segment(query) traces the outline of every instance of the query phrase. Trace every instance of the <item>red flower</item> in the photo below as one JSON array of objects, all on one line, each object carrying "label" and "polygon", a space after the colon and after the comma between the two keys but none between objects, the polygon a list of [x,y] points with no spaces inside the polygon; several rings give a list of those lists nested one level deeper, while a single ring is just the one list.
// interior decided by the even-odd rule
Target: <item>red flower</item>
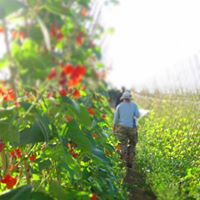
[{"label": "red flower", "polygon": [[55,25],[51,26],[51,28],[50,33],[51,37],[56,37],[58,29],[56,25]]},{"label": "red flower", "polygon": [[5,93],[5,92],[1,87],[0,89],[0,94],[2,97]]},{"label": "red flower", "polygon": [[57,40],[60,41],[64,38],[64,36],[62,32],[59,32],[57,35]]},{"label": "red flower", "polygon": [[1,184],[2,183],[6,184],[7,188],[10,189],[11,189],[16,185],[17,179],[12,177],[9,175],[5,175],[5,177],[1,180]]},{"label": "red flower", "polygon": [[51,28],[50,33],[51,37],[54,38],[55,38],[60,41],[61,40],[62,40],[64,36],[60,29],[60,28],[55,25],[54,24]]},{"label": "red flower", "polygon": [[0,27],[0,34],[5,32],[4,28],[2,27]]},{"label": "red flower", "polygon": [[23,41],[25,37],[25,33],[24,32],[20,32],[19,35],[21,40]]},{"label": "red flower", "polygon": [[97,138],[97,134],[95,133],[92,135],[93,139],[96,139]]},{"label": "red flower", "polygon": [[84,37],[83,36],[79,36],[76,38],[76,42],[78,46],[82,46],[84,42]]},{"label": "red flower", "polygon": [[94,194],[92,194],[91,200],[97,200],[97,196]]},{"label": "red flower", "polygon": [[80,32],[76,39],[76,42],[78,46],[82,46],[84,42],[85,38],[84,37],[84,33]]},{"label": "red flower", "polygon": [[81,16],[83,17],[87,17],[88,16],[88,12],[87,8],[83,7],[81,10]]},{"label": "red flower", "polygon": [[67,143],[67,146],[70,150],[72,147],[71,143]]},{"label": "red flower", "polygon": [[16,31],[12,31],[12,39],[15,40],[18,38],[18,32]]},{"label": "red flower", "polygon": [[9,97],[10,96],[6,95],[3,97],[3,101],[6,101],[4,102],[9,101]]},{"label": "red flower", "polygon": [[77,79],[71,79],[68,84],[69,87],[74,87],[78,85],[80,81]]},{"label": "red flower", "polygon": [[72,155],[76,160],[79,155],[78,153],[75,153]]},{"label": "red flower", "polygon": [[14,104],[16,108],[19,108],[21,106],[20,103],[21,102],[15,102]]},{"label": "red flower", "polygon": [[91,117],[95,116],[94,115],[94,112],[93,107],[92,109],[91,107],[87,109]]},{"label": "red flower", "polygon": [[47,97],[49,98],[47,99],[51,99],[49,100],[53,99],[54,96],[53,93],[48,93]]},{"label": "red flower", "polygon": [[[7,92],[7,94],[4,94],[3,100],[6,101],[11,101],[15,100],[15,94],[13,89],[9,89]],[[1,92],[2,94],[2,91]]]},{"label": "red flower", "polygon": [[73,94],[74,99],[79,99],[80,97],[80,92],[77,90],[75,90]]},{"label": "red flower", "polygon": [[13,166],[12,164],[9,169],[9,172],[13,172],[15,168],[14,164]]},{"label": "red flower", "polygon": [[69,152],[76,160],[77,158],[79,155],[79,154],[74,152],[74,146],[73,148],[72,144],[68,143],[67,145],[70,150]]},{"label": "red flower", "polygon": [[19,148],[15,149],[14,150],[10,152],[10,156],[14,158],[22,158],[22,154]]},{"label": "red flower", "polygon": [[73,71],[73,66],[69,64],[65,66],[64,66],[62,70],[62,75],[70,75]]},{"label": "red flower", "polygon": [[10,100],[14,100],[15,98],[15,94],[13,89],[9,89],[8,91],[8,95]]},{"label": "red flower", "polygon": [[72,73],[70,75],[69,87],[72,87],[77,85],[82,81],[84,76],[86,72],[86,69],[83,67],[79,65],[77,67],[73,69]]},{"label": "red flower", "polygon": [[56,69],[54,68],[52,68],[50,74],[48,76],[48,80],[53,80],[51,79],[55,78],[57,73],[56,74]]},{"label": "red flower", "polygon": [[4,143],[0,143],[0,154],[2,152],[5,146],[5,144]]},{"label": "red flower", "polygon": [[68,86],[71,87],[78,85],[82,80],[86,72],[86,71],[85,67],[78,65],[75,67],[74,67],[70,64],[69,64],[65,66],[62,65],[62,70],[61,74],[62,80],[65,80],[65,76],[67,76],[69,80]]},{"label": "red flower", "polygon": [[72,156],[74,153],[74,149],[72,148],[71,147],[70,151],[69,151]]},{"label": "red flower", "polygon": [[32,154],[29,158],[30,161],[33,162],[37,159],[36,158],[34,154]]},{"label": "red flower", "polygon": [[63,95],[63,97],[67,95],[67,93],[65,89],[61,89],[59,92],[62,97]]},{"label": "red flower", "polygon": [[59,80],[59,84],[64,87],[66,84],[66,78],[64,77]]}]

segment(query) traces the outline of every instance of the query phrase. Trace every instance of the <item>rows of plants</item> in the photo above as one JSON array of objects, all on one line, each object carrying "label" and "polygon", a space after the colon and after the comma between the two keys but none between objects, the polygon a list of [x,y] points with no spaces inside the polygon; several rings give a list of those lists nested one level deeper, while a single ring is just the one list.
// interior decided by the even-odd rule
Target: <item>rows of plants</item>
[{"label": "rows of plants", "polygon": [[122,184],[124,173],[119,167],[120,157],[116,150],[116,139],[111,135],[112,113],[108,101],[107,86],[103,80],[104,74],[103,66],[100,61],[102,52],[96,43],[100,40],[104,30],[93,18],[90,11],[94,6],[91,0],[61,0],[53,1],[49,0],[43,1],[33,0],[21,1],[1,0],[1,11],[0,34],[4,36],[7,52],[0,61],[1,68],[10,68],[10,79],[0,82],[0,199],[35,199],[56,199],[60,200],[67,199],[71,200],[86,199],[94,200],[99,199],[109,200],[118,199],[127,199],[126,192]]},{"label": "rows of plants", "polygon": [[[138,165],[142,172],[145,174],[147,183],[151,188],[159,200],[200,200],[200,134],[199,101],[192,101],[185,98],[178,101],[178,98],[174,101],[170,98],[166,100],[158,99],[151,103],[151,111],[148,116],[140,121],[139,140],[137,158]],[[142,99],[143,103],[146,100]],[[148,99],[146,99],[147,103]]]}]

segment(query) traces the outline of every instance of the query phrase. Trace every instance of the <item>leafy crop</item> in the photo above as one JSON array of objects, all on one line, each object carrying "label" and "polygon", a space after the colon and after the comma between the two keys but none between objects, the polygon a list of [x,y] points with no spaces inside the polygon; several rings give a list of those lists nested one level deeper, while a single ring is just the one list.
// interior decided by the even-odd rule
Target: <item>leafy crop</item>
[{"label": "leafy crop", "polygon": [[158,198],[165,200],[200,199],[200,133],[199,105],[198,101],[194,102],[180,100],[180,98],[174,101],[170,100],[158,102],[154,101],[151,112],[147,118],[141,121],[139,135],[140,133],[140,141],[138,147],[137,161],[140,167],[145,174],[147,179],[147,182],[150,186]]}]

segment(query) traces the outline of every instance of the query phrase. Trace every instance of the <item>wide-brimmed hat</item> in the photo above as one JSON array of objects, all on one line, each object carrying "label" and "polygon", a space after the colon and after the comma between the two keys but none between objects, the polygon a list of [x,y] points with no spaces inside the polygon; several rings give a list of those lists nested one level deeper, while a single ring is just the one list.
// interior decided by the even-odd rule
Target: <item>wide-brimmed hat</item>
[{"label": "wide-brimmed hat", "polygon": [[131,99],[132,97],[131,93],[129,91],[125,91],[122,95],[120,99],[120,100],[127,99]]}]

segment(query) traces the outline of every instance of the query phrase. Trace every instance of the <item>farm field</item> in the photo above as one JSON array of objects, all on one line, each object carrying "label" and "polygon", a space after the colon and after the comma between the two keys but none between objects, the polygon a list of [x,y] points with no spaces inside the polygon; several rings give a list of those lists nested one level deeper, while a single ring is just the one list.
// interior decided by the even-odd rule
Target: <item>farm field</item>
[{"label": "farm field", "polygon": [[200,199],[200,109],[199,95],[191,95],[186,96],[176,95],[162,97],[146,98],[139,96],[136,97],[141,103],[151,110],[148,116],[140,121],[138,150],[137,157],[137,161],[140,169],[145,173],[147,182],[156,195],[158,199],[168,200],[183,199]]},{"label": "farm field", "polygon": [[[145,198],[163,200],[200,200],[200,114],[199,95],[194,94],[178,95],[155,95],[133,94],[135,100],[143,111],[144,116],[139,120],[139,140],[135,159],[136,169],[127,173],[127,169],[122,167],[119,143],[112,133],[113,119],[113,108],[111,104],[110,87],[105,80],[106,68],[102,62],[102,52],[100,44],[107,32],[99,23],[100,8],[96,1],[84,0],[75,1],[71,0],[42,1],[32,0],[23,1],[4,0],[0,2],[0,32],[6,51],[0,60],[0,200],[135,200],[141,200]],[[104,0],[105,5],[115,5],[117,1],[111,0]],[[128,175],[130,179],[129,183],[125,181]],[[6,70],[7,75],[3,76]],[[146,196],[146,192],[151,194]]]}]

